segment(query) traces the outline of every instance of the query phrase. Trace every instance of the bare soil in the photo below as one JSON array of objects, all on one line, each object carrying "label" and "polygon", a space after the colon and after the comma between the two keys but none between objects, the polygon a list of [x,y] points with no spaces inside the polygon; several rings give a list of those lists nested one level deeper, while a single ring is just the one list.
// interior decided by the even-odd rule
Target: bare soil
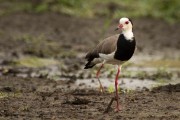
[{"label": "bare soil", "polygon": [[125,94],[121,93],[119,97],[122,109],[120,112],[114,112],[115,102],[112,105],[108,113],[104,113],[105,110],[110,101],[113,96],[114,95],[106,92],[102,94],[96,90],[90,89],[85,89],[77,90],[79,89],[71,90],[67,90],[58,88],[59,85],[67,84],[67,83],[51,81],[52,80],[38,79],[26,79],[14,77],[1,77],[0,80],[1,83],[0,88],[1,97],[0,100],[0,119],[11,119],[15,120],[24,119],[51,119],[55,120],[62,119],[80,119],[84,120],[89,119],[98,119],[102,120],[115,119],[143,119],[152,120],[156,119],[171,120],[180,120],[180,84],[174,85],[170,85],[162,87],[155,88],[151,91],[147,90]]}]

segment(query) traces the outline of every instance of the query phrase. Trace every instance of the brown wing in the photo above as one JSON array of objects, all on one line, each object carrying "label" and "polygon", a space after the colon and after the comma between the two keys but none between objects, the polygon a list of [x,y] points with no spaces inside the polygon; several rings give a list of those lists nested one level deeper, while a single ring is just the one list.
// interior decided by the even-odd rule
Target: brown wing
[{"label": "brown wing", "polygon": [[88,52],[85,58],[89,60],[87,61],[93,60],[91,59],[97,58],[99,57],[99,53],[108,54],[109,54],[115,51],[117,46],[117,42],[119,35],[119,34],[112,36],[105,39],[101,42],[92,50]]}]

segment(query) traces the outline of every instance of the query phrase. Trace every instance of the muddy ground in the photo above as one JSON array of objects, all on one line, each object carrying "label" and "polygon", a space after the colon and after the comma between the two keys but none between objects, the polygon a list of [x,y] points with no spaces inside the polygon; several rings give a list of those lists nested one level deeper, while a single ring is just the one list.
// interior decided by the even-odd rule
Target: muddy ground
[{"label": "muddy ground", "polygon": [[111,120],[118,119],[134,119],[145,119],[152,120],[159,119],[176,120],[180,119],[180,84],[161,87],[155,88],[151,91],[146,90],[138,92],[134,92],[126,94],[120,94],[120,100],[122,111],[118,112],[114,112],[115,102],[113,104],[110,109],[108,113],[104,113],[104,112],[114,94],[106,93],[100,93],[96,90],[92,89],[82,89],[80,90],[76,89],[71,91],[58,88],[59,84],[60,86],[66,83],[42,79],[25,79],[13,77],[1,77],[0,80],[1,83],[0,88],[1,93],[0,104],[0,113],[1,119],[11,119],[15,120],[24,119],[50,119],[54,120],[63,119],[79,119],[77,120],[96,119],[104,120],[113,119]]},{"label": "muddy ground", "polygon": [[[103,119],[158,119],[176,120],[180,119],[180,84],[165,86],[150,90],[145,88],[141,91],[131,91],[126,93],[122,92],[120,94],[120,101],[123,109],[119,113],[114,112],[115,102],[107,114],[103,113],[114,94],[106,91],[105,93],[99,93],[98,88],[85,88],[77,89],[84,85],[80,84],[73,88],[76,84],[72,84],[78,79],[91,79],[92,83],[94,80],[94,71],[84,71],[83,66],[85,63],[83,56],[88,50],[102,39],[110,35],[117,34],[114,29],[118,20],[112,20],[110,26],[104,28],[105,20],[107,18],[95,18],[91,19],[85,18],[79,18],[61,14],[53,13],[34,14],[30,13],[17,13],[0,17],[0,102],[0,119],[26,119]],[[141,56],[133,60],[137,63],[139,59],[146,59],[148,55],[152,60],[159,56],[162,59],[174,60],[171,67],[175,68],[175,72],[160,72],[150,75],[146,73],[139,73],[135,76],[127,75],[121,76],[124,77],[142,79],[160,80],[165,79],[169,80],[176,79],[176,84],[180,76],[179,68],[180,37],[179,38],[180,28],[180,24],[172,24],[172,25],[160,20],[145,18],[134,19],[134,31],[138,46],[134,57]],[[32,60],[32,56],[35,57],[35,61],[29,63],[22,58],[27,57]],[[103,70],[102,76],[112,78],[114,74],[105,75]],[[42,65],[40,64],[44,62],[46,64],[50,64],[50,67]],[[132,67],[134,64],[126,66]],[[137,69],[142,71],[142,67]],[[48,61],[53,58],[53,60]],[[178,73],[174,75],[173,73]]]}]

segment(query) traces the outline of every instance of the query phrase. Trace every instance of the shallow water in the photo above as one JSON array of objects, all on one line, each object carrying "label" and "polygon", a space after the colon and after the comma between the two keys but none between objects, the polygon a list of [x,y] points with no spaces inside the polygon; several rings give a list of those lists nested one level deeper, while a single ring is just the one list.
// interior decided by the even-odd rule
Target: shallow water
[{"label": "shallow water", "polygon": [[[134,79],[128,78],[121,78],[123,79],[119,79],[119,83],[118,83],[120,87],[124,89],[128,89],[135,90],[145,88],[150,88],[156,85],[160,85],[160,83],[150,80],[147,79],[143,80]],[[75,84],[81,88],[81,87],[92,88],[98,88],[99,86],[98,80],[84,79],[86,80],[77,80]],[[103,78],[101,79],[102,85],[106,88],[110,88],[108,87],[114,86],[114,79],[112,79]]]},{"label": "shallow water", "polygon": [[[142,80],[129,78],[120,78],[118,83],[120,88],[130,90],[141,90],[145,88],[150,89],[154,87],[170,84],[176,84],[180,81],[155,81],[147,79]],[[97,79],[96,78],[94,79],[77,79],[75,82],[71,83],[71,89],[81,89],[88,88],[92,89],[93,88],[98,89],[99,87],[99,83]],[[100,78],[102,84],[104,88],[113,88],[114,90],[114,79],[110,78],[109,79],[107,78]]]}]

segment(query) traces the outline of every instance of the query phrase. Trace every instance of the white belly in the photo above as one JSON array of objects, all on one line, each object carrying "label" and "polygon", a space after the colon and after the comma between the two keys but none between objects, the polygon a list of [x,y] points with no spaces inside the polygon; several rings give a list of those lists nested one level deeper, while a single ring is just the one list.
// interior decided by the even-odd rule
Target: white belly
[{"label": "white belly", "polygon": [[118,65],[122,65],[125,61],[121,61],[116,59],[114,59],[114,56],[115,52],[114,52],[110,54],[103,54],[101,53],[99,54],[100,58],[98,58],[99,62],[104,62],[108,64]]},{"label": "white belly", "polygon": [[121,64],[125,63],[125,61],[115,60],[117,59],[113,59],[111,60],[107,60],[106,63],[108,64],[119,65],[123,65]]}]

